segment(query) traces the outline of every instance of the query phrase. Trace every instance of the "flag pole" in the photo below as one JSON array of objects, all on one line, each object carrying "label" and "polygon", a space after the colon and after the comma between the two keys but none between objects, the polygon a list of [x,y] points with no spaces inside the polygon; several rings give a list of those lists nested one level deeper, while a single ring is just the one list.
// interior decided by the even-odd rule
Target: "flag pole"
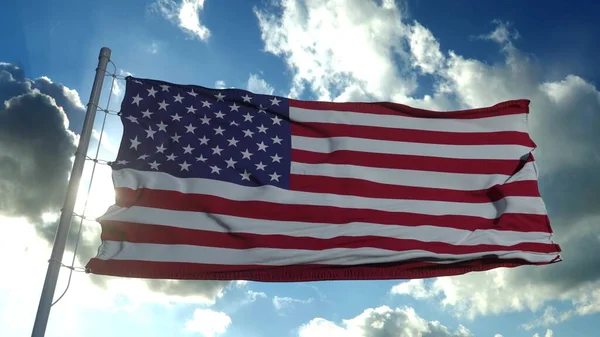
[{"label": "flag pole", "polygon": [[104,47],[100,49],[98,65],[96,71],[85,118],[69,181],[64,203],[61,214],[45,279],[33,328],[32,333],[32,337],[43,337],[45,333],[59,273],[66,244],[70,225],[77,196],[80,180],[82,175],[91,136],[96,113],[98,106],[107,66],[111,56],[111,49]]}]

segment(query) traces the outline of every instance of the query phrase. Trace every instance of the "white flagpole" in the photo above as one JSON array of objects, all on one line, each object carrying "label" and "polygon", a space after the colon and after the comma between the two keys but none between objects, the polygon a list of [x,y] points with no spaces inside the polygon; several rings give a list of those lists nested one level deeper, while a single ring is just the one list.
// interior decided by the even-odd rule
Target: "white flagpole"
[{"label": "white flagpole", "polygon": [[69,181],[63,208],[61,214],[45,279],[32,332],[32,337],[43,337],[45,333],[59,273],[64,252],[77,195],[78,189],[84,166],[92,132],[94,122],[103,84],[107,66],[111,56],[111,50],[104,46],[100,51],[98,63],[85,118],[77,150]]}]

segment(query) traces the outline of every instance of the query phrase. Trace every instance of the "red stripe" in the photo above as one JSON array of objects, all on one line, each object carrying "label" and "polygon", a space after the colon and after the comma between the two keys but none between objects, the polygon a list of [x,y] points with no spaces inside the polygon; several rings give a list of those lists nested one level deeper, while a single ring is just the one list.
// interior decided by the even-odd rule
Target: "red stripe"
[{"label": "red stripe", "polygon": [[405,155],[387,154],[341,150],[328,153],[321,153],[295,149],[292,149],[292,161],[295,162],[311,164],[341,164],[393,169],[415,170],[424,171],[469,174],[494,174],[513,175],[521,168],[524,162],[520,160],[484,159],[466,159],[431,157],[425,156]]},{"label": "red stripe", "polygon": [[446,189],[403,186],[379,183],[350,178],[337,178],[309,175],[291,175],[290,180],[290,190],[317,193],[327,193],[341,195],[349,195],[372,198],[425,200],[470,203],[486,203],[499,200],[505,197],[511,196],[540,197],[536,181],[518,181],[501,185],[496,185],[488,189],[473,191],[465,191]]},{"label": "red stripe", "polygon": [[[173,262],[158,262],[127,260],[102,260],[95,258],[91,259],[86,267],[87,271],[95,274],[125,277],[166,279],[213,280],[243,280],[273,282],[299,282],[304,281],[347,280],[410,279],[459,275],[475,271],[484,271],[502,267],[515,267],[525,265],[544,265],[549,263],[534,263],[519,259],[503,260],[491,257],[451,264],[440,264],[415,261],[409,262],[352,266],[306,264],[285,266],[243,265],[219,265]],[[561,261],[559,257],[550,263]]]},{"label": "red stripe", "polygon": [[345,111],[370,114],[385,115],[393,115],[410,117],[427,118],[466,119],[474,119],[508,115],[529,113],[529,100],[524,99],[507,101],[499,103],[493,106],[475,109],[470,109],[451,111],[434,111],[415,108],[401,104],[388,102],[332,102],[306,101],[289,99],[289,106],[297,108],[315,110]]},{"label": "red stripe", "polygon": [[235,201],[215,196],[199,194],[186,194],[174,191],[145,189],[133,190],[126,188],[116,188],[117,205],[123,207],[139,206],[180,211],[202,212],[260,219],[317,223],[342,224],[356,222],[366,222],[387,225],[420,226],[425,224],[436,226],[468,230],[487,229],[520,231],[525,232],[535,231],[551,233],[548,216],[535,214],[504,214],[496,219],[488,219],[471,216],[455,215],[444,215],[440,216],[397,212],[390,212],[366,209],[341,208],[328,206],[282,204],[259,201]]},{"label": "red stripe", "polygon": [[[400,252],[402,251],[421,250],[439,254],[461,254],[482,253],[496,251],[524,251],[542,253],[554,253],[558,252],[554,244],[533,243],[520,243],[512,246],[492,245],[483,244],[479,245],[457,245],[441,242],[427,242],[411,239],[404,239],[376,236],[340,236],[328,239],[308,237],[297,237],[285,235],[265,235],[239,232],[231,233],[226,233],[196,229],[115,221],[101,221],[102,227],[102,240],[160,244],[167,245],[188,245],[237,249],[267,248],[280,249],[296,249],[317,251],[338,248],[374,248]],[[202,223],[197,225],[202,228]]]},{"label": "red stripe", "polygon": [[464,133],[406,129],[342,124],[324,123],[291,123],[291,132],[293,136],[299,136],[317,138],[342,137],[349,137],[391,141],[434,144],[455,145],[522,145],[528,147],[535,148],[536,144],[532,140],[527,133],[514,131],[510,131],[479,133]]}]

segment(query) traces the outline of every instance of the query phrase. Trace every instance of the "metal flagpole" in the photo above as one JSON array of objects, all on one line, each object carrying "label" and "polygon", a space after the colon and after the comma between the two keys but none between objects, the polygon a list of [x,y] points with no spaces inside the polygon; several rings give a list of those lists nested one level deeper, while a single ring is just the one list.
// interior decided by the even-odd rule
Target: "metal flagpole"
[{"label": "metal flagpole", "polygon": [[111,56],[111,50],[104,46],[100,51],[98,64],[88,104],[85,118],[77,150],[69,181],[65,199],[60,218],[47,271],[43,288],[40,299],[32,333],[32,337],[43,337],[45,333],[59,273],[65,248],[80,181],[83,171],[96,113],[106,72],[107,66]]}]

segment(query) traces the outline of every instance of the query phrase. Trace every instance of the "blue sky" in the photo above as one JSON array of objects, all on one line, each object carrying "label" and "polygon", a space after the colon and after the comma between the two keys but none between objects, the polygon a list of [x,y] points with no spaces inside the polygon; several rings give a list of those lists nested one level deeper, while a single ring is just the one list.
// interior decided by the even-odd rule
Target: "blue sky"
[{"label": "blue sky", "polygon": [[[600,155],[598,151],[600,118],[600,24],[600,2],[582,0],[575,5],[561,1],[528,2],[516,1],[369,0],[301,1],[181,0],[88,2],[15,0],[1,3],[0,28],[0,100],[10,100],[20,95],[36,95],[35,89],[55,100],[29,108],[24,102],[21,119],[44,126],[49,115],[66,113],[70,127],[58,126],[57,137],[41,145],[24,138],[0,137],[0,148],[21,170],[18,178],[8,179],[8,165],[0,165],[0,194],[53,195],[51,201],[29,196],[7,202],[0,198],[0,225],[14,235],[0,237],[0,253],[13,256],[0,283],[0,335],[11,336],[29,335],[48,258],[54,220],[60,208],[64,177],[34,169],[27,165],[59,168],[69,157],[49,163],[36,154],[70,150],[79,129],[101,46],[111,47],[118,73],[211,87],[226,86],[305,99],[334,100],[387,100],[438,110],[483,106],[514,98],[531,98],[531,133],[539,148],[540,188],[555,228],[555,240],[562,245],[564,262],[548,267],[527,267],[430,280],[292,283],[286,284],[253,283],[145,282],[137,280],[114,280],[76,273],[69,294],[53,309],[48,336],[226,336],[389,336],[470,337],[592,336],[597,332],[600,309],[600,214],[596,206],[600,200]],[[99,166],[94,182],[89,215],[100,215],[112,202],[110,170]],[[111,160],[121,136],[120,120],[109,118],[100,158]],[[98,245],[99,225],[87,220],[78,264],[85,264]],[[111,108],[117,110],[124,88],[114,89]],[[25,182],[51,179],[43,188]],[[102,102],[107,103],[110,83],[106,83]],[[58,290],[64,287],[66,274],[63,270]],[[193,15],[181,22],[180,12]],[[100,130],[100,116],[94,128]],[[10,149],[20,149],[17,157]]]}]

